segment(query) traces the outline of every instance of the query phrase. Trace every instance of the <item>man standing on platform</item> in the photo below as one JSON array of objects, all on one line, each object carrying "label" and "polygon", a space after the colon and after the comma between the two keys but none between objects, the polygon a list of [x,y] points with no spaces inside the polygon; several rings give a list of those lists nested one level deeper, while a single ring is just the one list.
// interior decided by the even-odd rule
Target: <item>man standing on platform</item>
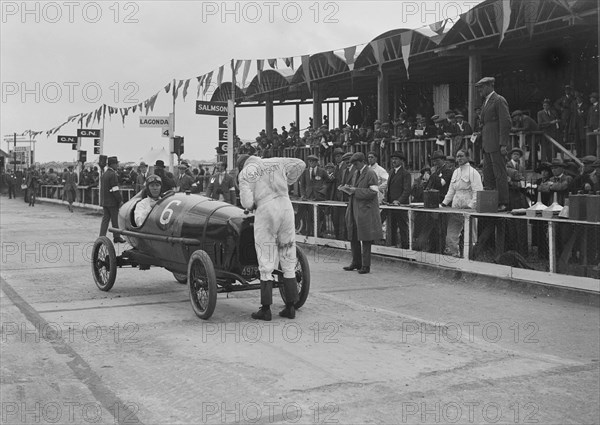
[{"label": "man standing on platform", "polygon": [[[388,204],[396,206],[403,205],[408,205],[411,191],[411,175],[404,167],[405,155],[401,152],[395,152],[391,155],[392,167],[389,172],[389,178],[387,187],[385,200]],[[390,228],[392,246],[398,246],[398,229],[400,234],[400,247],[403,249],[409,249],[408,211],[404,210],[389,211],[390,217],[388,224]]]},{"label": "man standing on platform", "polygon": [[[120,191],[118,177],[115,170],[118,168],[118,160],[116,156],[108,157],[107,164],[108,166],[101,179],[102,187],[102,200],[101,205],[103,208],[103,216],[99,236],[106,236],[108,228],[109,222],[111,222],[114,229],[118,228],[118,214],[119,208],[122,203],[122,199]],[[126,242],[119,234],[113,234],[113,243],[124,243]]]},{"label": "man standing on platform", "polygon": [[482,140],[484,156],[484,166],[483,171],[485,188],[498,190],[498,212],[504,212],[508,210],[508,184],[505,160],[511,127],[511,121],[508,104],[505,98],[497,94],[494,90],[495,79],[491,77],[485,77],[478,81],[475,85],[484,101],[481,114],[482,128]]}]

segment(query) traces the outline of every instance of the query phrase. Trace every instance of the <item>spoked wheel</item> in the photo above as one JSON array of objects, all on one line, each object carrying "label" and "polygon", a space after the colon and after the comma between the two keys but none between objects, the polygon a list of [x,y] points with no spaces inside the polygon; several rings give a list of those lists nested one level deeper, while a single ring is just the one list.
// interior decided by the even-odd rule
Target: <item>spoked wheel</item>
[{"label": "spoked wheel", "polygon": [[93,245],[92,258],[92,270],[95,282],[98,288],[103,291],[109,291],[113,286],[116,280],[117,264],[117,259],[113,243],[105,235],[97,239]]},{"label": "spoked wheel", "polygon": [[[296,246],[296,254],[297,260],[295,270],[296,279],[299,298],[297,302],[294,306],[297,309],[303,306],[308,296],[310,288],[310,270],[308,261],[306,256],[300,247]],[[279,287],[280,294],[285,304],[286,301],[285,294],[283,286]]]},{"label": "spoked wheel", "polygon": [[180,283],[181,284],[186,284],[187,282],[187,276],[186,274],[178,273],[173,272],[173,276],[175,277],[176,281]]},{"label": "spoked wheel", "polygon": [[195,313],[199,318],[204,319],[210,318],[214,311],[217,299],[217,279],[212,261],[206,252],[197,249],[191,256],[188,265],[189,291],[191,304]]}]

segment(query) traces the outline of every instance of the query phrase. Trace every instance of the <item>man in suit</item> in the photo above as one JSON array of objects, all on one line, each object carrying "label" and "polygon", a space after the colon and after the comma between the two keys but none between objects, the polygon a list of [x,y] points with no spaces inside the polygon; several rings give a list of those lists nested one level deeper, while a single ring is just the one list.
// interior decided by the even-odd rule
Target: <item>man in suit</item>
[{"label": "man in suit", "polygon": [[514,125],[510,131],[517,132],[525,132],[538,131],[538,124],[532,118],[528,116],[523,114],[522,110],[516,110],[511,114],[513,121]]},{"label": "man in suit", "polygon": [[568,194],[573,181],[573,178],[564,172],[565,163],[559,158],[552,159],[551,168],[553,176],[545,183],[544,183],[538,187],[538,191],[554,194],[552,193],[557,193],[557,201],[560,205],[564,205],[565,200]]},{"label": "man in suit", "polygon": [[[385,200],[388,204],[397,206],[402,205],[408,205],[411,191],[411,175],[404,167],[405,155],[401,152],[395,152],[391,155],[392,167],[389,171],[389,178],[386,190]],[[389,223],[391,235],[391,242],[393,246],[398,246],[398,239],[397,235],[399,229],[400,235],[400,247],[404,249],[409,249],[408,230],[408,212],[405,210],[395,210],[389,212],[390,219]]]},{"label": "man in suit", "polygon": [[[327,200],[327,183],[334,180],[323,168],[318,165],[319,159],[316,155],[309,155],[307,158],[308,166],[303,173],[300,179],[300,190],[302,200],[315,201],[319,202]],[[306,218],[307,232],[308,236],[313,236],[314,219],[312,206],[305,205],[303,209],[305,214],[301,215]],[[323,208],[318,208],[319,214],[320,231],[324,229],[325,221],[325,216]]]},{"label": "man in suit", "polygon": [[600,120],[599,97],[597,92],[592,92],[589,97],[590,101],[590,106],[588,112],[586,123],[588,132],[592,132],[598,130],[600,126]]},{"label": "man in suit", "polygon": [[210,179],[208,187],[207,186],[206,196],[219,201],[235,204],[235,183],[232,177],[226,171],[226,166],[222,161],[217,164],[217,171]]},{"label": "man in suit", "polygon": [[147,172],[148,168],[146,163],[143,160],[138,167],[138,171],[137,177],[135,183],[135,192],[138,193],[145,188],[145,184],[147,176],[148,176]]},{"label": "man in suit", "polygon": [[[110,156],[107,161],[108,166],[101,179],[102,194],[101,201],[101,205],[103,208],[103,216],[99,236],[105,236],[108,229],[109,221],[114,229],[118,228],[118,214],[119,208],[122,203],[122,199],[120,191],[118,177],[116,171],[118,167],[118,160],[116,156]],[[126,241],[120,235],[114,234],[113,239],[114,243],[125,243]]]},{"label": "man in suit", "polygon": [[562,132],[562,140],[558,141],[565,145],[571,141],[572,127],[572,117],[573,103],[575,103],[575,94],[573,88],[569,85],[564,85],[564,95],[555,101],[554,107],[560,114],[560,125]]},{"label": "man in suit", "polygon": [[508,190],[508,183],[506,170],[505,159],[511,126],[511,122],[508,104],[505,98],[497,94],[494,90],[495,79],[491,77],[485,77],[476,83],[479,93],[484,100],[481,116],[482,124],[482,140],[484,156],[484,182],[487,189],[494,189],[498,191],[498,212],[507,212],[509,199]]},{"label": "man in suit", "polygon": [[357,270],[361,274],[370,273],[371,255],[371,248],[373,241],[382,239],[383,235],[378,198],[377,194],[379,190],[377,176],[365,163],[365,157],[363,153],[357,151],[350,160],[356,170],[352,184],[344,186],[343,190],[349,194],[350,200],[346,212],[346,219],[348,234],[350,240],[353,259],[351,265],[342,268],[347,271]]},{"label": "man in suit", "polygon": [[161,179],[162,183],[162,192],[161,194],[174,189],[176,186],[174,180],[166,175],[164,161],[160,160],[156,160],[154,167],[154,174],[158,175]]},{"label": "man in suit", "polygon": [[189,164],[185,161],[181,161],[178,167],[179,172],[175,179],[175,185],[178,192],[182,192],[191,191],[194,181],[193,177],[189,171]]}]

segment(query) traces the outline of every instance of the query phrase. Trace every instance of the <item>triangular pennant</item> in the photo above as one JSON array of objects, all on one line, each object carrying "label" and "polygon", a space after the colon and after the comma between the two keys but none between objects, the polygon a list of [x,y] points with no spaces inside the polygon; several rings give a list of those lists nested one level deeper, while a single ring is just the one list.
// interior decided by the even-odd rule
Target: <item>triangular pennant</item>
[{"label": "triangular pennant", "polygon": [[173,93],[174,99],[177,99],[179,90],[183,84],[184,82],[183,80],[179,80],[179,81],[176,88],[174,89]]},{"label": "triangular pennant", "polygon": [[306,82],[308,86],[309,91],[311,90],[310,87],[310,81],[311,83],[310,76],[310,56],[308,55],[303,55],[301,58],[302,65],[304,77]]},{"label": "triangular pennant", "polygon": [[202,76],[197,77],[198,84],[197,89],[197,98],[201,97],[200,96],[200,91],[203,85],[203,84],[205,77],[204,75]]},{"label": "triangular pennant", "polygon": [[237,74],[241,66],[244,61],[242,60],[236,60],[234,70],[235,76],[237,76]]},{"label": "triangular pennant", "polygon": [[268,63],[271,68],[273,69],[277,69],[277,59],[275,58],[273,59],[268,59]]},{"label": "triangular pennant", "polygon": [[511,12],[511,0],[501,0],[502,9],[496,10],[496,23],[500,34],[499,47],[502,42],[504,38],[505,33],[508,28],[510,22]]},{"label": "triangular pennant", "polygon": [[533,35],[534,27],[538,20],[538,13],[540,4],[539,0],[527,0],[529,1],[520,3],[521,7],[525,9],[523,10],[524,14],[524,19],[525,25],[528,31],[531,40]]},{"label": "triangular pennant", "polygon": [[132,109],[133,113],[135,113],[137,108],[137,105],[134,105]]},{"label": "triangular pennant", "polygon": [[407,74],[407,78],[409,78],[409,60],[413,30],[409,30],[404,32],[400,34],[401,44],[402,55]]},{"label": "triangular pennant", "polygon": [[292,57],[288,57],[283,59],[287,67],[293,69],[294,69],[294,58]]},{"label": "triangular pennant", "polygon": [[384,60],[384,56],[383,54],[385,45],[384,40],[380,39],[376,39],[378,40],[374,40],[370,43],[373,49],[373,53],[380,70]]},{"label": "triangular pennant", "polygon": [[331,52],[326,52],[325,55],[327,59],[329,65],[334,71],[337,67],[337,65],[335,59],[336,58],[333,51],[329,51]]},{"label": "triangular pennant", "polygon": [[188,88],[190,83],[190,79],[189,79],[187,80],[186,80],[184,85],[183,92],[183,99],[185,102],[185,99],[187,95]]},{"label": "triangular pennant", "polygon": [[352,71],[354,67],[356,50],[357,46],[352,46],[344,49],[344,55],[345,59],[350,71]]},{"label": "triangular pennant", "polygon": [[213,71],[212,71],[207,74],[206,73],[206,78],[204,82],[204,89],[203,94],[205,97],[210,85],[213,73]]},{"label": "triangular pennant", "polygon": [[151,112],[152,111],[153,111],[155,103],[159,93],[156,93],[155,95],[150,98],[149,107]]},{"label": "triangular pennant", "polygon": [[428,26],[431,30],[439,35],[443,33],[445,28],[448,21],[448,18],[443,20],[432,24]]},{"label": "triangular pennant", "polygon": [[171,83],[167,84],[165,87],[165,89],[164,87],[166,93],[169,93],[171,85]]},{"label": "triangular pennant", "polygon": [[257,67],[257,73],[259,87],[261,84],[261,80],[263,67],[264,65],[264,60],[260,59],[256,61]]},{"label": "triangular pennant", "polygon": [[248,75],[251,63],[251,60],[245,60],[244,65],[244,70],[243,70],[241,86],[243,88],[245,87],[245,83]]},{"label": "triangular pennant", "polygon": [[223,65],[218,69],[217,82],[217,87],[220,87],[222,82],[224,69],[224,65]]}]

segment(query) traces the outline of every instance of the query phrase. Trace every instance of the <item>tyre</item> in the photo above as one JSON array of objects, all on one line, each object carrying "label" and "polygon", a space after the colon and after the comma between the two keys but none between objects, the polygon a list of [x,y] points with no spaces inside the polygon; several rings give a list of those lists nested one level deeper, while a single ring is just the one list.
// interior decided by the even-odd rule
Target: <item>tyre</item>
[{"label": "tyre", "polygon": [[195,314],[200,318],[205,320],[211,317],[215,309],[217,297],[217,282],[216,275],[212,261],[206,252],[201,250],[196,250],[191,256],[188,265],[188,274],[190,301]]},{"label": "tyre", "polygon": [[187,282],[187,276],[186,274],[178,273],[173,272],[173,276],[175,277],[176,281],[180,283],[181,284],[186,284]]},{"label": "tyre", "polygon": [[[304,305],[308,296],[310,288],[310,270],[308,261],[306,256],[300,247],[296,246],[296,254],[297,260],[295,270],[299,298],[294,306],[297,310]],[[280,294],[284,303],[286,302],[283,285],[279,287]]]},{"label": "tyre", "polygon": [[109,291],[113,286],[116,280],[117,264],[117,259],[113,243],[105,235],[97,239],[93,245],[92,258],[92,270],[95,282],[98,288],[103,291]]}]

